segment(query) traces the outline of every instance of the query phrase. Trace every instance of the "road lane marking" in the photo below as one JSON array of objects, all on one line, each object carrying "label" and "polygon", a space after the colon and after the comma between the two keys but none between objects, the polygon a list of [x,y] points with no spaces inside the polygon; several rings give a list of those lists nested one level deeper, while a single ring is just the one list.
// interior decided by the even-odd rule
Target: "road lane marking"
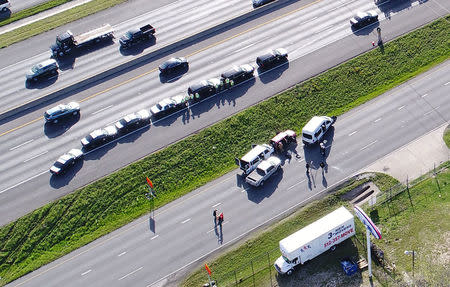
[{"label": "road lane marking", "polygon": [[374,141],[367,145],[361,148],[360,151],[361,151],[371,146],[377,142],[377,140]]},{"label": "road lane marking", "polygon": [[314,17],[306,21],[300,23],[299,25],[305,24],[314,20],[318,18],[317,16],[315,17]]},{"label": "road lane marking", "polygon": [[30,140],[25,142],[9,149],[11,151],[12,151],[27,144],[32,142],[33,141],[35,140],[33,139]]},{"label": "road lane marking", "polygon": [[31,121],[18,126],[0,134],[0,137],[10,133],[14,131],[29,125],[33,123],[43,119],[43,115],[42,117],[40,117],[36,119]]},{"label": "road lane marking", "polygon": [[428,94],[427,93],[421,96],[423,98],[427,96]]},{"label": "road lane marking", "polygon": [[160,236],[158,235],[156,235],[152,237],[151,240],[153,240],[157,238],[158,237]]},{"label": "road lane marking", "polygon": [[49,152],[47,151],[49,150],[45,151],[30,158],[23,161],[25,163],[40,156],[45,154]]},{"label": "road lane marking", "polygon": [[125,253],[126,255],[126,251],[125,251],[121,253],[117,256],[120,257],[124,255]]},{"label": "road lane marking", "polygon": [[355,134],[356,133],[358,132],[356,131],[354,131],[349,134],[347,135],[350,136],[351,136]]},{"label": "road lane marking", "polygon": [[91,272],[93,270],[90,269],[86,271],[81,274],[81,276],[83,276]]},{"label": "road lane marking", "polygon": [[450,82],[448,82],[443,85],[446,86],[449,84],[450,84]]},{"label": "road lane marking", "polygon": [[289,190],[302,183],[306,181],[306,179],[303,180],[293,185],[286,190]]},{"label": "road lane marking", "polygon": [[432,113],[434,111],[432,110],[423,114],[425,115],[423,116],[426,116]]},{"label": "road lane marking", "polygon": [[48,172],[47,170],[45,171],[44,171],[38,174],[27,179],[16,184],[1,191],[0,190],[0,194],[9,190],[16,187],[33,179],[39,176]]},{"label": "road lane marking", "polygon": [[235,50],[231,55],[237,53],[241,51],[249,48],[250,47],[255,45],[257,43],[252,43],[248,45],[239,49]]},{"label": "road lane marking", "polygon": [[375,123],[381,120],[383,118],[379,118],[375,120],[374,123]]},{"label": "road lane marking", "polygon": [[222,202],[221,204],[220,202],[212,206],[214,208],[222,204]]},{"label": "road lane marking", "polygon": [[181,222],[183,224],[188,222],[192,219],[190,218],[187,219]]},{"label": "road lane marking", "polygon": [[404,108],[405,106],[404,105],[400,107],[397,109],[400,110]]},{"label": "road lane marking", "polygon": [[105,107],[92,113],[92,115],[94,115],[110,108],[114,106],[112,105]]},{"label": "road lane marking", "polygon": [[144,268],[143,267],[143,266],[125,275],[118,279],[119,281],[139,271]]}]

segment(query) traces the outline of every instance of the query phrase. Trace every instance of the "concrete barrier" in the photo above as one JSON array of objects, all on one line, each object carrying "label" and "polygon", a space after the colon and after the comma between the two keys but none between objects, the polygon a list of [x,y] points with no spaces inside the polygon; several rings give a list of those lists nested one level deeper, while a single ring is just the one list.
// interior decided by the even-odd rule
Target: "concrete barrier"
[{"label": "concrete barrier", "polygon": [[[2,120],[51,100],[78,89],[122,71],[130,68],[142,62],[165,53],[166,53],[179,47],[190,43],[233,25],[244,20],[244,19],[258,15],[274,7],[296,2],[296,0],[279,0],[272,3],[264,5],[249,12],[244,13],[235,18],[229,19],[222,23],[208,28],[198,33],[190,35],[186,37],[165,46],[136,57],[128,61],[122,63],[114,67],[106,69],[94,75],[85,78],[75,83],[71,84],[56,91],[32,100],[3,112],[0,115],[0,120]],[[249,1],[249,5],[251,5],[250,0]]]}]

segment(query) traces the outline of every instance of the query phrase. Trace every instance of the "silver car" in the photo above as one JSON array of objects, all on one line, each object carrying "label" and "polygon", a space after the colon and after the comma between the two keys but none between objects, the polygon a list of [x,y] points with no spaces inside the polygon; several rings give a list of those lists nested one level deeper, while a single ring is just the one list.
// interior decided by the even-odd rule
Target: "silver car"
[{"label": "silver car", "polygon": [[55,175],[59,175],[64,173],[79,160],[83,157],[83,153],[81,150],[77,149],[71,149],[70,151],[58,158],[58,159],[53,165],[50,169],[50,172]]}]

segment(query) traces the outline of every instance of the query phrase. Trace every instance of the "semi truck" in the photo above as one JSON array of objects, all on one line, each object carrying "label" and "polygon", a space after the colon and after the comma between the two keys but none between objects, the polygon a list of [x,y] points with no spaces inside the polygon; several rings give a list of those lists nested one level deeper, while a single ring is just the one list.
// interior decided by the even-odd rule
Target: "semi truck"
[{"label": "semi truck", "polygon": [[343,206],[280,241],[279,244],[281,255],[275,262],[274,266],[279,274],[285,274],[290,275],[294,272],[294,267],[300,264],[303,264],[330,249],[334,250],[337,245],[355,234],[354,216]]},{"label": "semi truck", "polygon": [[64,33],[57,36],[56,41],[51,47],[50,46],[53,57],[62,57],[70,54],[74,52],[74,50],[90,45],[91,45],[107,40],[112,40],[114,37],[114,31],[111,25],[105,24],[103,26],[79,35],[75,35],[69,30]]}]

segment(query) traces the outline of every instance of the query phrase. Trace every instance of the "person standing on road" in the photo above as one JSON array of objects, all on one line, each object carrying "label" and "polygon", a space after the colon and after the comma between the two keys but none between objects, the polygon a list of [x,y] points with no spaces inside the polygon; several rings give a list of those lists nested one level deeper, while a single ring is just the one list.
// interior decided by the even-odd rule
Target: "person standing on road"
[{"label": "person standing on road", "polygon": [[217,219],[218,213],[217,209],[214,209],[213,214],[214,221],[215,227],[217,224]]},{"label": "person standing on road", "polygon": [[220,213],[219,217],[218,218],[219,227],[220,225],[221,227],[224,220],[224,216],[223,213]]}]

